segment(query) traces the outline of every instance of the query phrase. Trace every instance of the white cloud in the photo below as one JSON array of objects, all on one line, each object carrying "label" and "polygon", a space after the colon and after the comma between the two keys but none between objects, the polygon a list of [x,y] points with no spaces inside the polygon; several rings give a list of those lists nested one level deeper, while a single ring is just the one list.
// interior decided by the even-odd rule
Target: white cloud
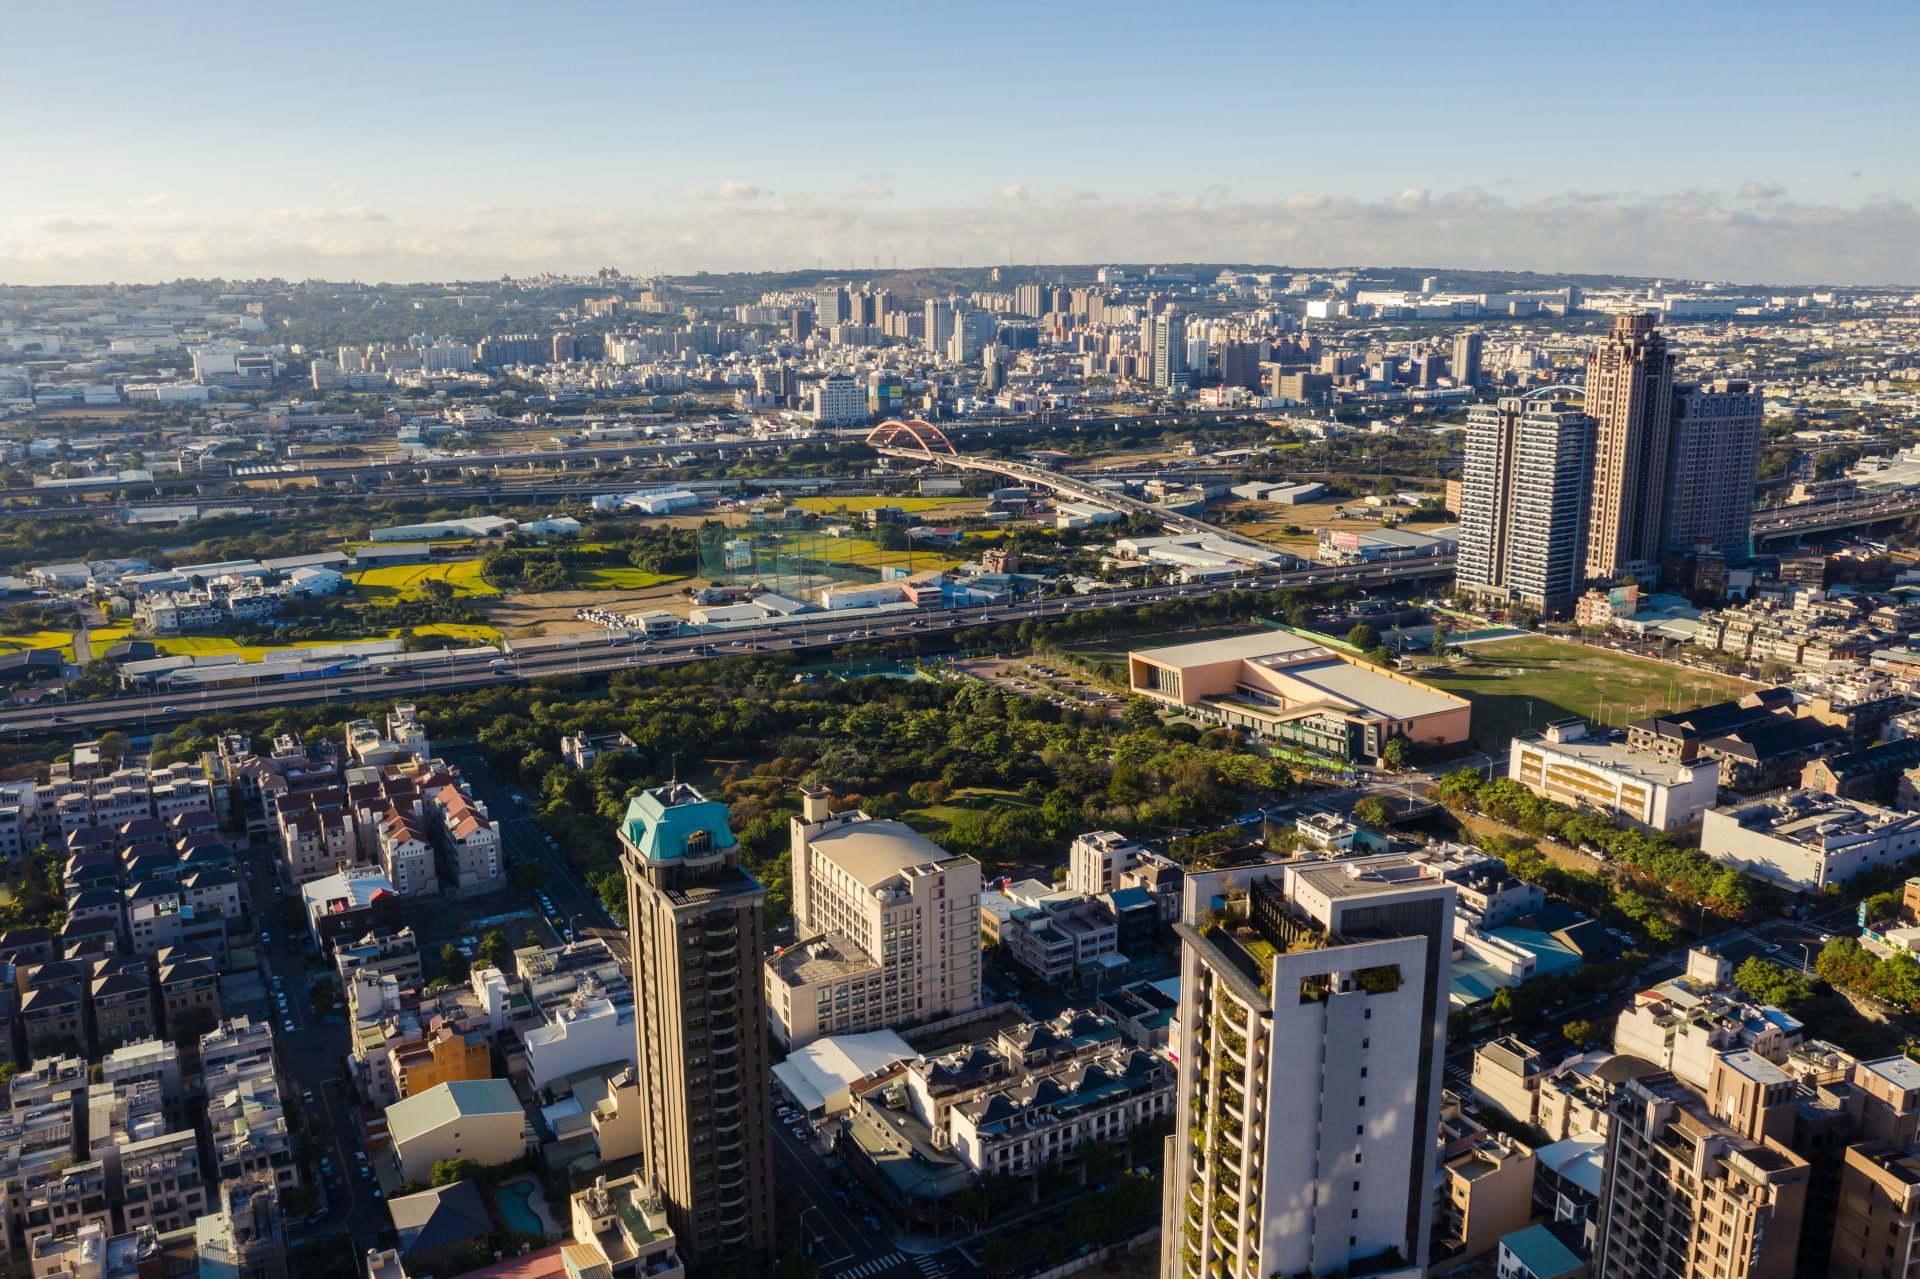
[{"label": "white cloud", "polygon": [[702,202],[715,201],[740,203],[757,201],[762,195],[772,195],[754,184],[739,180],[729,180],[721,183],[716,188],[689,188],[686,193],[689,199]]},{"label": "white cloud", "polygon": [[333,208],[325,207],[295,207],[270,210],[266,216],[268,220],[278,222],[351,223],[384,222],[392,221],[389,215],[359,206]]},{"label": "white cloud", "polygon": [[1748,180],[1739,187],[1739,195],[1741,199],[1761,201],[1778,199],[1785,194],[1785,187],[1779,183]]},{"label": "white cloud", "polygon": [[156,208],[167,204],[170,200],[170,195],[164,191],[133,199],[128,201],[128,207],[136,209],[143,209]]},{"label": "white cloud", "polygon": [[884,180],[873,180],[858,188],[847,193],[845,198],[851,200],[884,200],[893,198],[895,193],[891,185]]},{"label": "white cloud", "polygon": [[49,234],[64,235],[100,232],[111,229],[114,224],[106,220],[82,215],[62,214],[42,218],[28,225],[35,229]]},{"label": "white cloud", "polygon": [[210,219],[173,206],[106,219],[81,213],[0,222],[0,278],[22,283],[168,279],[188,274],[422,280],[592,269],[609,264],[672,272],[789,268],[815,261],[951,262],[959,245],[970,262],[1228,261],[1285,266],[1399,265],[1709,277],[1754,284],[1920,282],[1920,209],[1885,197],[1847,208],[1692,191],[1653,195],[1575,193],[1510,203],[1474,187],[1365,200],[1319,190],[1260,200],[1170,192],[1143,198],[1015,186],[968,204],[930,206],[899,199],[741,197],[632,209],[450,208],[442,217],[385,215],[362,208],[281,209],[267,215]]}]

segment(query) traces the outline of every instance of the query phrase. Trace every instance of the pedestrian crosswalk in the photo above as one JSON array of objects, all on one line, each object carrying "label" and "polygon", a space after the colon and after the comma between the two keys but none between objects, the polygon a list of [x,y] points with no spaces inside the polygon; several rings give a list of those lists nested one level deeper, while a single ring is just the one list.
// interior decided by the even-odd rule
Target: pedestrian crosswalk
[{"label": "pedestrian crosswalk", "polygon": [[909,1254],[896,1250],[835,1271],[832,1279],[876,1279],[896,1271],[903,1279],[913,1279],[916,1270],[921,1279],[940,1279],[947,1274],[949,1268],[934,1255],[926,1254]]}]

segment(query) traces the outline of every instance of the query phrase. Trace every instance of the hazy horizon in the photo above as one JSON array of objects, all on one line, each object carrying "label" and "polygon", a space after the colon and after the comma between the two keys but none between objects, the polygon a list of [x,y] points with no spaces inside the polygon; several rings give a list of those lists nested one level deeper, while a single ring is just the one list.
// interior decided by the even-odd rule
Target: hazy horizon
[{"label": "hazy horizon", "polygon": [[358,279],[407,282],[618,268],[631,274],[1038,261],[1448,262],[1459,268],[1859,285],[1920,281],[1920,172],[1899,160],[1920,93],[1903,64],[1920,10],[1873,3],[1871,42],[1852,23],[1789,21],[1785,4],[1545,9],[1495,2],[1465,12],[1399,4],[1312,9],[1223,2],[1178,10],[1127,3],[1090,11],[987,2],[965,16],[868,4],[746,8],[723,28],[690,11],[587,3],[549,12],[436,2],[400,7],[345,2],[320,13],[211,3],[189,9],[105,5],[113,41],[50,10],[11,16],[16,61],[0,84],[0,114],[33,124],[8,140],[12,180],[0,187],[0,284],[156,282],[190,276]]}]

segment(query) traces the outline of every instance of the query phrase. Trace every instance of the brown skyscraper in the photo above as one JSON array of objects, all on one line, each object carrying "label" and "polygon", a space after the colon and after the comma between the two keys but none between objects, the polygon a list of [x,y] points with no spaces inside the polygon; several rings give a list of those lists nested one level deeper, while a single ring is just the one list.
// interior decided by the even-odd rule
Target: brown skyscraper
[{"label": "brown skyscraper", "polygon": [[640,1088],[645,1106],[644,1174],[661,1197],[691,1274],[704,1278],[766,1274],[771,1264],[772,1203],[765,1006],[760,966],[764,889],[740,865],[725,806],[682,783],[646,790],[632,800],[618,831],[629,890]]},{"label": "brown skyscraper", "polygon": [[1673,358],[1649,315],[1638,313],[1616,317],[1614,327],[1588,359],[1585,412],[1596,424],[1584,575],[1591,580],[1612,581],[1630,573],[1649,583],[1657,577],[1662,557],[1672,398]]}]

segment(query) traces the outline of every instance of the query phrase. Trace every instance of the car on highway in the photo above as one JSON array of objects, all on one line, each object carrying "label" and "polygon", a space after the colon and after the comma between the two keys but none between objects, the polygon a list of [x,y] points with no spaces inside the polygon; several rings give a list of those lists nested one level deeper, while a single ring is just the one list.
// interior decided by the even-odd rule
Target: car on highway
[{"label": "car on highway", "polygon": [[283,1032],[290,1035],[296,1033],[297,1028],[294,1022],[289,1018],[282,1022]]},{"label": "car on highway", "polygon": [[271,934],[263,931],[260,935],[260,944],[264,947],[272,947],[272,939]]}]

